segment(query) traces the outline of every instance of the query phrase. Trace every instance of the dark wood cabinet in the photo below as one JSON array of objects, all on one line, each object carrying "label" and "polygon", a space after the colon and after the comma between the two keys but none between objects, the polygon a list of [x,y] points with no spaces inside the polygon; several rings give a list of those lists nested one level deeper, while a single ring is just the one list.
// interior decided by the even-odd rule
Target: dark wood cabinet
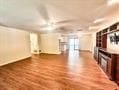
[{"label": "dark wood cabinet", "polygon": [[117,55],[116,64],[116,81],[119,86],[119,55]]},{"label": "dark wood cabinet", "polygon": [[112,64],[112,59],[110,58],[108,58],[107,63],[107,73],[108,77],[112,80],[114,80],[114,76]]},{"label": "dark wood cabinet", "polygon": [[115,81],[119,84],[119,52],[114,50],[108,49],[107,46],[108,42],[107,44],[107,35],[110,34],[114,33],[118,31],[119,31],[119,22],[118,22],[114,24],[109,27],[107,27],[107,28],[100,31],[96,33],[96,47],[94,49],[94,57],[98,63],[99,65],[107,75],[108,76],[110,80],[114,80]]},{"label": "dark wood cabinet", "polygon": [[115,57],[116,59],[116,54],[113,54],[111,51],[110,49],[110,51],[106,49],[99,49],[99,64],[100,66],[107,75],[108,76],[110,80],[115,80],[115,70],[116,60]]},{"label": "dark wood cabinet", "polygon": [[97,63],[99,63],[98,58],[98,47],[95,47],[94,50],[94,57]]},{"label": "dark wood cabinet", "polygon": [[108,30],[108,29],[109,28],[105,29],[104,30],[97,33],[96,36],[96,47],[100,47],[105,48],[107,47],[107,34],[106,34]]},{"label": "dark wood cabinet", "polygon": [[104,57],[104,55],[100,53],[100,65],[104,72],[107,73],[107,69],[109,68],[107,66],[108,62],[108,57],[107,59],[105,55]]}]

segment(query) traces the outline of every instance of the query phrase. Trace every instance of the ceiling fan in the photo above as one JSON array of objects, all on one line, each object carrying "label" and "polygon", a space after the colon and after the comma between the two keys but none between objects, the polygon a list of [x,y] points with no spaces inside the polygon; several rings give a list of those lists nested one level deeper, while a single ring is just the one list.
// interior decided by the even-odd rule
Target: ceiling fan
[{"label": "ceiling fan", "polygon": [[37,10],[42,18],[45,20],[46,24],[40,25],[39,24],[40,28],[46,28],[52,26],[52,27],[54,26],[58,27],[56,26],[60,27],[61,25],[61,27],[67,24],[72,23],[77,21],[78,20],[70,19],[65,20],[54,22],[52,22],[49,16],[48,10],[46,4],[40,3],[39,8],[38,6]]},{"label": "ceiling fan", "polygon": [[[38,25],[41,29],[46,29],[51,28],[49,29],[59,30],[59,29],[63,31],[65,29],[66,30],[66,31],[70,30],[69,31],[72,29],[68,29],[67,30],[66,29],[66,28],[63,27],[68,27],[68,25],[74,23],[78,21],[79,20],[73,19],[68,19],[54,22],[52,22],[49,14],[48,11],[46,4],[45,5],[42,1],[42,3],[40,3],[40,6],[39,4],[37,8],[36,8],[40,16],[45,20],[46,24]],[[0,25],[6,27],[12,27],[14,26],[10,25],[0,22]],[[18,26],[19,26],[19,25],[18,24]]]}]

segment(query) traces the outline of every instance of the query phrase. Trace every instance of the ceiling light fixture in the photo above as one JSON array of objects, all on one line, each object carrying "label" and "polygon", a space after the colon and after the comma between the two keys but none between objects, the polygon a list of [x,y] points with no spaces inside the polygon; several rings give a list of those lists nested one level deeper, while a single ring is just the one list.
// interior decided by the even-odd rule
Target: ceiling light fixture
[{"label": "ceiling light fixture", "polygon": [[53,28],[52,26],[48,26],[47,29],[48,30],[50,31],[54,29]]},{"label": "ceiling light fixture", "polygon": [[107,0],[108,5],[112,5],[118,3],[119,3],[119,0]]},{"label": "ceiling light fixture", "polygon": [[51,31],[55,29],[55,27],[53,23],[48,23],[47,26],[47,30]]}]

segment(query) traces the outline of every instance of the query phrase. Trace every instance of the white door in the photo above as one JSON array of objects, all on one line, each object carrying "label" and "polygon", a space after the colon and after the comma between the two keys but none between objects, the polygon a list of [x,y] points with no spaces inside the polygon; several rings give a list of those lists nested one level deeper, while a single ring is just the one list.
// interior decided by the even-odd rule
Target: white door
[{"label": "white door", "polygon": [[31,53],[34,54],[39,54],[39,48],[38,39],[38,35],[35,33],[30,33],[30,39],[31,49]]},{"label": "white door", "polygon": [[69,39],[69,50],[79,50],[79,39],[77,38],[71,38],[73,39]]}]

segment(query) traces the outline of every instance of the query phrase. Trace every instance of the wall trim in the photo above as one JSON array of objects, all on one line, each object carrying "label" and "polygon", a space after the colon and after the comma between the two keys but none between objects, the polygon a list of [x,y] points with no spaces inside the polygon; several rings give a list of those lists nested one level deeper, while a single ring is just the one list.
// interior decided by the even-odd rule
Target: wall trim
[{"label": "wall trim", "polygon": [[86,52],[90,52],[93,53],[89,50],[78,50],[81,51]]},{"label": "wall trim", "polygon": [[62,53],[60,52],[58,53],[41,53],[39,54],[43,54],[54,55],[58,55]]},{"label": "wall trim", "polygon": [[28,56],[28,57],[21,59],[8,62],[1,64],[0,63],[0,67],[3,66],[14,63],[24,60],[31,59],[31,56]]}]

